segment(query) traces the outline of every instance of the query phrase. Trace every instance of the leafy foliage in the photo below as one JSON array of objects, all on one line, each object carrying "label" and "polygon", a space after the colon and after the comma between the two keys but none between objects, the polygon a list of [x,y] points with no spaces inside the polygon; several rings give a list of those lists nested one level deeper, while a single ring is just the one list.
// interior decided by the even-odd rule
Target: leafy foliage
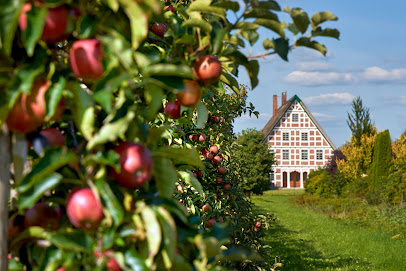
[{"label": "leafy foliage", "polygon": [[[102,270],[107,261],[102,252],[113,250],[112,257],[122,269],[143,270],[205,270],[225,267],[236,268],[244,261],[244,269],[258,264],[272,267],[257,256],[261,233],[255,230],[254,223],[260,219],[267,228],[270,217],[258,218],[252,215],[251,206],[238,187],[238,176],[229,170],[233,119],[243,112],[256,113],[252,105],[246,106],[246,88],[239,85],[237,78],[240,67],[245,67],[253,89],[258,83],[259,61],[242,53],[246,41],[252,46],[259,41],[258,28],[265,27],[273,32],[274,40],[263,43],[266,52],[261,56],[278,53],[285,61],[291,48],[304,45],[325,54],[325,47],[315,40],[315,36],[338,37],[337,32],[321,28],[320,23],[338,18],[327,13],[315,13],[312,25],[307,13],[297,8],[285,9],[293,18],[288,28],[276,15],[281,9],[276,1],[215,1],[207,0],[185,1],[134,1],[130,0],[72,1],[46,0],[36,4],[13,1],[0,3],[0,93],[0,123],[5,123],[23,93],[28,94],[38,81],[45,81],[49,86],[44,97],[43,111],[26,115],[39,123],[31,134],[23,134],[13,130],[17,143],[13,145],[13,177],[12,188],[18,195],[9,207],[9,220],[16,223],[16,233],[9,237],[10,267],[31,270],[57,270],[60,266],[70,270]],[[145,147],[151,155],[152,170],[146,183],[131,189],[119,185],[112,171],[120,168],[122,157],[113,150],[122,142],[135,142]],[[94,231],[75,228],[66,214],[66,201],[69,193],[83,187],[89,187],[103,207],[104,218]],[[61,214],[58,230],[24,226],[17,223],[36,202],[46,203]],[[198,56],[214,55],[222,64],[220,80],[210,85],[198,82],[192,68]],[[174,119],[162,112],[165,105],[184,95],[191,81],[194,88],[193,102],[182,105],[180,118]],[[40,137],[38,132],[47,127],[57,128],[65,141],[64,146],[55,146],[43,138],[39,140],[41,147],[28,148],[28,143]],[[47,15],[53,12],[60,9],[66,20],[61,24],[53,24],[56,28],[66,26],[58,37],[46,38]],[[222,156],[217,164],[197,152],[216,144]],[[164,35],[158,35],[151,29],[156,22],[165,25]],[[194,141],[188,136],[205,133],[208,140]],[[213,206],[211,213],[204,213],[201,207],[207,203]],[[290,44],[286,29],[299,38]],[[310,36],[303,37],[310,25],[313,31]],[[18,18],[26,14],[25,28]],[[220,122],[211,121],[213,116],[220,116]],[[192,173],[200,171],[203,175],[195,177]],[[224,183],[214,181],[221,175]],[[228,173],[220,173],[220,166]],[[143,174],[139,169],[133,175]],[[306,42],[296,42],[304,37]]]},{"label": "leafy foliage", "polygon": [[275,159],[272,153],[268,149],[267,145],[262,143],[263,137],[263,132],[254,129],[242,130],[232,145],[232,157],[234,162],[231,166],[231,169],[239,176],[240,180],[239,187],[246,192],[252,192],[255,194],[261,194],[266,190],[267,190],[270,184],[270,174],[272,170],[272,165],[275,164]]}]

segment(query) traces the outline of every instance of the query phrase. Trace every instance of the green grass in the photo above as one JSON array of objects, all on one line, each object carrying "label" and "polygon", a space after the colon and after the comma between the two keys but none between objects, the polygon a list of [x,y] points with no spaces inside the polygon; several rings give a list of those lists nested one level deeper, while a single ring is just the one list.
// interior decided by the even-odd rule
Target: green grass
[{"label": "green grass", "polygon": [[283,270],[397,270],[406,270],[406,241],[402,239],[392,239],[390,234],[379,230],[365,229],[337,220],[332,219],[322,214],[312,212],[300,206],[291,204],[288,196],[280,194],[282,190],[268,191],[262,196],[256,196],[251,199],[256,205],[255,212],[260,213],[270,212],[275,214],[277,219],[273,227],[268,231],[265,243],[271,246],[271,255],[280,257],[284,266]]}]

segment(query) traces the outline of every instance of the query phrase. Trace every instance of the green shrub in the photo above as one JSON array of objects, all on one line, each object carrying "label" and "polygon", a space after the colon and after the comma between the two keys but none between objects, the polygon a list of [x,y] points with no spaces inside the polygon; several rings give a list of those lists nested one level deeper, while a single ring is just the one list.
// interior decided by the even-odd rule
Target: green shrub
[{"label": "green shrub", "polygon": [[321,168],[317,170],[310,173],[305,185],[305,191],[313,195],[322,197],[326,198],[332,196],[334,190],[332,184],[332,179],[331,175],[327,173],[327,171],[323,168]]}]

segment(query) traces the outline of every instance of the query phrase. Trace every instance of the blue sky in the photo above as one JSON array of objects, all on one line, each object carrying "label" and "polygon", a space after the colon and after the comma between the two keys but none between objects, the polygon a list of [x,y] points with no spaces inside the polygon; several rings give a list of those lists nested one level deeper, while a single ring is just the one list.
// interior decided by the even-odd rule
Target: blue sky
[{"label": "blue sky", "polygon": [[[272,114],[272,96],[277,93],[279,104],[282,91],[286,91],[288,99],[296,94],[301,98],[334,143],[338,147],[350,140],[351,132],[346,122],[347,118],[347,112],[351,112],[351,102],[354,97],[359,96],[363,99],[364,106],[369,107],[372,120],[379,130],[389,129],[392,139],[397,139],[402,132],[406,130],[406,45],[406,1],[397,0],[377,1],[321,0],[285,1],[278,1],[282,8],[287,5],[291,7],[301,7],[311,16],[316,12],[329,10],[338,17],[338,21],[328,23],[328,27],[340,29],[340,40],[329,38],[317,38],[319,42],[326,45],[328,52],[326,57],[315,51],[303,48],[296,48],[289,55],[289,63],[275,56],[270,56],[265,59],[260,59],[259,85],[252,91],[248,91],[248,101],[253,103],[260,114],[259,118],[244,116],[235,121],[235,132],[250,128],[262,129]],[[262,37],[271,39],[276,36],[271,32],[266,30],[260,30]],[[240,82],[250,85],[246,75],[241,71]],[[260,53],[262,48],[258,46],[252,49],[253,54]],[[288,18],[280,17],[281,21]]]}]

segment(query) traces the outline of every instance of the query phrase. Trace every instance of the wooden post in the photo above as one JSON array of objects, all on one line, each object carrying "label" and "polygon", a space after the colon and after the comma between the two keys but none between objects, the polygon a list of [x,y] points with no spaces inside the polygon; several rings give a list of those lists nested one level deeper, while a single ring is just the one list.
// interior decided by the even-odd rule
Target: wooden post
[{"label": "wooden post", "polygon": [[4,122],[1,126],[0,135],[0,271],[7,271],[8,267],[8,256],[7,242],[8,222],[8,206],[10,186],[10,138],[8,128]]}]

